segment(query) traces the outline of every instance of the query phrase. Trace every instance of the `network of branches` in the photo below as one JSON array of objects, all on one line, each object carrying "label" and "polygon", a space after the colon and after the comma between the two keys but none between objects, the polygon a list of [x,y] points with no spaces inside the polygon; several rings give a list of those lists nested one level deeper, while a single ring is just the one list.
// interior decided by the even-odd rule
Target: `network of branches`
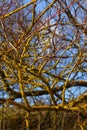
[{"label": "network of branches", "polygon": [[87,96],[87,79],[86,81],[87,75],[87,0],[33,0],[28,2],[16,0],[12,1],[13,0],[1,0],[0,3],[0,95],[1,93],[0,100],[0,104],[8,103],[7,104],[16,106],[27,111],[42,111],[46,110],[65,111],[74,111],[87,110],[87,102],[86,104]]}]

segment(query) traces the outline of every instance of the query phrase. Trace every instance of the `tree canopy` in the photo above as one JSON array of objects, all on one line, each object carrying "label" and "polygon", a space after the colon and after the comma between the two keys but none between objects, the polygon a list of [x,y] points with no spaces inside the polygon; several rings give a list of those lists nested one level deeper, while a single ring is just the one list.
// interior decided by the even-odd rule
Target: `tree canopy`
[{"label": "tree canopy", "polygon": [[73,111],[78,112],[81,110],[87,110],[87,53],[87,2],[84,0],[35,0],[29,1],[29,3],[22,0],[21,2],[17,0],[12,1],[10,0],[6,1],[1,0],[0,3],[0,94],[1,92],[0,100],[0,104],[8,103],[7,104],[16,106],[29,112],[34,111],[42,111],[46,110],[55,111],[65,111],[69,112]]}]

